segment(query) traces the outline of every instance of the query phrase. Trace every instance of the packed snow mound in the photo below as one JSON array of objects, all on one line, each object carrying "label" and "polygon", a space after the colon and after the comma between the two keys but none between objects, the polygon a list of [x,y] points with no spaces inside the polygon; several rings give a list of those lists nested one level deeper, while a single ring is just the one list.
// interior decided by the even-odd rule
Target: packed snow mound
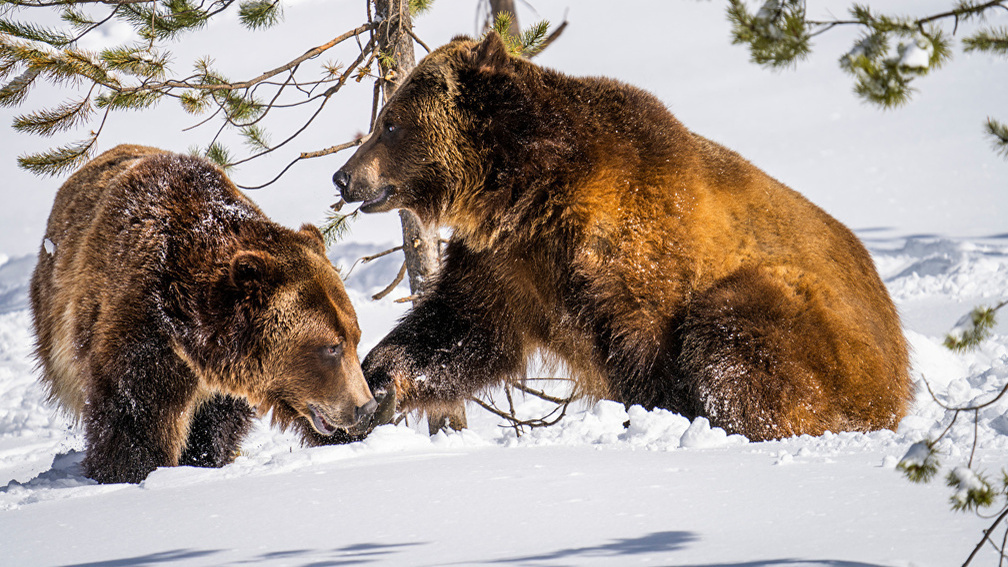
[{"label": "packed snow mound", "polygon": [[899,249],[872,249],[874,259],[894,301],[898,302],[928,297],[941,296],[948,299],[1001,298],[1008,289],[1008,249],[1003,242],[958,241],[936,238],[909,238]]}]

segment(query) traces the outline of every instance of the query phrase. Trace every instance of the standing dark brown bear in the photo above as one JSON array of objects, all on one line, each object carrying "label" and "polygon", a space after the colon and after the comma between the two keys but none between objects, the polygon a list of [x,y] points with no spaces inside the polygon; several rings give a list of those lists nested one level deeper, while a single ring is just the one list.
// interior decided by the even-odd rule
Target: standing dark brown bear
[{"label": "standing dark brown bear", "polygon": [[87,475],[101,482],[140,482],[158,466],[188,465],[218,467],[231,462],[256,413],[272,410],[274,422],[299,428],[309,443],[316,443],[346,427],[352,433],[366,428],[377,405],[366,384],[356,352],[361,330],[339,276],[327,258],[320,231],[308,224],[296,232],[273,223],[214,166],[205,160],[138,146],[119,146],[99,156],[73,175],[58,192],[30,288],[42,380],[53,399],[72,416],[83,420],[88,450],[83,465]]},{"label": "standing dark brown bear", "polygon": [[399,409],[436,409],[503,381],[523,379],[529,356],[538,351],[563,360],[586,395],[709,418],[712,424],[757,440],[836,431],[894,428],[905,414],[911,395],[907,349],[896,311],[868,253],[853,234],[833,218],[732,151],[687,130],[652,94],[607,78],[571,78],[509,54],[500,38],[492,33],[481,42],[459,37],[424,58],[380,113],[372,135],[333,178],[346,201],[361,201],[365,213],[409,207],[425,221],[453,228],[442,271],[424,298],[365,358],[363,370],[386,416],[397,396]]}]

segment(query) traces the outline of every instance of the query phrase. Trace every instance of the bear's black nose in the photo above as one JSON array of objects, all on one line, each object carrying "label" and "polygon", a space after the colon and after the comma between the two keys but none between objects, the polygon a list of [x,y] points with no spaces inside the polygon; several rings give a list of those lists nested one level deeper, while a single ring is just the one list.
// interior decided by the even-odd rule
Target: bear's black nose
[{"label": "bear's black nose", "polygon": [[349,184],[350,180],[350,176],[342,170],[337,170],[339,171],[335,172],[332,179],[334,184],[341,192],[346,190]]},{"label": "bear's black nose", "polygon": [[370,420],[378,407],[378,402],[373,398],[363,405],[355,408],[355,418],[358,423],[371,421]]}]

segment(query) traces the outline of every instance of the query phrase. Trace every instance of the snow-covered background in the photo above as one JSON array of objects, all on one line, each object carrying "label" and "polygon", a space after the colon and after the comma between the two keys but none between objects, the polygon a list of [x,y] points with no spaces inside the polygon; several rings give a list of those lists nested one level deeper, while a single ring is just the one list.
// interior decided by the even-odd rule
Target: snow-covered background
[{"label": "snow-covered background", "polygon": [[[528,565],[698,565],[941,566],[961,563],[981,535],[982,519],[948,511],[949,490],[938,481],[929,486],[910,485],[893,467],[912,442],[943,430],[949,419],[922,388],[913,410],[896,432],[843,433],[755,444],[660,410],[649,412],[608,403],[578,407],[558,425],[517,438],[494,417],[472,406],[469,431],[430,438],[417,426],[381,427],[364,442],[342,447],[303,449],[295,437],[259,425],[234,464],[219,470],[159,469],[140,485],[96,486],[79,474],[83,445],[80,431],[45,403],[35,380],[26,286],[59,179],[39,179],[17,169],[14,156],[50,143],[6,129],[0,138],[3,207],[0,211],[0,563],[12,565],[153,565],[157,564],[386,565],[505,564]],[[920,91],[908,107],[886,113],[858,102],[835,62],[854,37],[842,29],[818,38],[814,55],[796,69],[775,74],[750,65],[746,49],[731,46],[721,3],[686,0],[635,2],[534,0],[535,14],[520,2],[521,22],[568,19],[571,25],[537,62],[577,75],[609,75],[644,87],[657,94],[688,127],[735,149],[854,228],[869,248],[901,312],[914,353],[914,378],[926,378],[946,405],[990,399],[1008,379],[1008,326],[1002,324],[976,354],[953,354],[940,346],[941,336],[974,304],[999,300],[1008,288],[1008,164],[991,151],[980,130],[986,115],[1008,119],[1008,61],[958,53],[946,69],[918,82]],[[218,67],[234,78],[256,75],[357,24],[363,16],[358,1],[301,0],[288,5],[285,24],[264,33],[243,32],[228,18],[185,40],[175,57],[181,71],[193,58],[214,51]],[[288,225],[319,221],[334,198],[329,178],[347,154],[300,163],[278,184],[250,195],[274,218]],[[153,114],[114,116],[102,137],[102,149],[123,141],[183,150],[212,136],[208,129],[180,132],[194,122],[166,103]],[[356,267],[346,282],[364,330],[361,356],[396,322],[403,306],[369,300],[397,271],[394,257]],[[295,150],[316,149],[348,140],[366,127],[371,89],[362,83],[337,96]],[[417,34],[432,46],[476,29],[473,1],[440,0],[417,23]],[[362,219],[332,257],[343,266],[398,239],[398,218],[392,214]],[[1008,399],[980,413],[978,461],[990,473],[1008,465]],[[960,418],[941,448],[946,466],[968,457],[973,423]],[[290,161],[289,153],[235,172],[239,183],[256,184]],[[898,0],[885,5],[921,14],[947,6],[943,0]],[[814,15],[844,15],[845,1],[810,2]],[[531,416],[547,410],[543,401],[518,399],[521,410]],[[40,88],[32,105],[60,99]],[[976,564],[992,564],[993,553],[984,551]],[[994,24],[1008,25],[1008,14],[996,13]]]}]

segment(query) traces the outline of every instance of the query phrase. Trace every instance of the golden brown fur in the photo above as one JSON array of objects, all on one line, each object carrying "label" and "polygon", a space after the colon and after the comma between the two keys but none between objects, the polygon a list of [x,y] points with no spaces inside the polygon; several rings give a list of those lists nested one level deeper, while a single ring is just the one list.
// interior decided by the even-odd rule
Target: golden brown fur
[{"label": "golden brown fur", "polygon": [[336,427],[365,426],[375,405],[361,372],[355,349],[361,332],[338,275],[326,257],[320,232],[309,224],[294,232],[273,223],[214,166],[203,160],[138,146],[119,146],[99,156],[72,176],[57,194],[31,285],[31,299],[42,378],[54,402],[84,423],[88,446],[84,465],[88,475],[102,482],[140,482],[154,467],[182,464],[221,466],[232,459],[254,413],[271,411],[280,426],[297,425],[311,442],[313,428],[332,434]]},{"label": "golden brown fur", "polygon": [[911,393],[906,346],[896,311],[866,250],[845,226],[729,149],[688,131],[653,95],[610,79],[569,77],[509,55],[493,33],[480,43],[461,37],[432,53],[418,66],[379,115],[374,134],[333,178],[347,201],[363,201],[366,213],[400,207],[414,209],[426,222],[446,224],[454,230],[442,272],[426,297],[367,357],[363,367],[377,398],[394,385],[401,407],[435,407],[504,380],[522,379],[528,356],[539,349],[568,363],[584,391],[624,402],[709,417],[714,425],[758,439],[835,430],[894,428],[905,413]]}]

